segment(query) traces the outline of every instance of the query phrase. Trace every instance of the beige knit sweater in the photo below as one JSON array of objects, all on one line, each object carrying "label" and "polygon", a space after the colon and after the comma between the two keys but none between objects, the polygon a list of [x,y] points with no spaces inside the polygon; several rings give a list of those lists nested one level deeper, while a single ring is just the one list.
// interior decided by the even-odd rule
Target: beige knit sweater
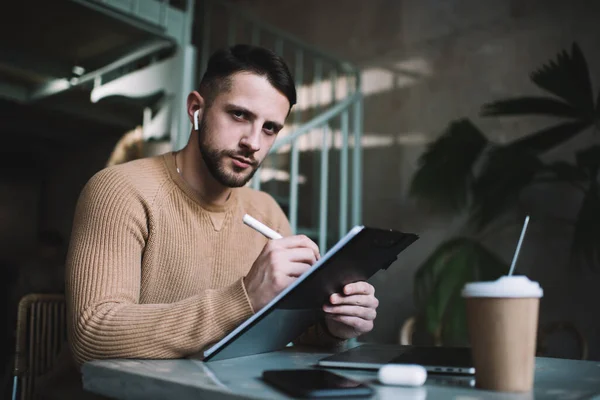
[{"label": "beige knit sweater", "polygon": [[[79,365],[87,360],[109,358],[180,358],[196,353],[220,339],[254,313],[242,281],[267,241],[265,237],[243,224],[242,217],[246,212],[285,235],[291,234],[286,216],[271,196],[248,188],[234,189],[225,206],[208,205],[177,173],[173,153],[163,155],[134,161],[105,169],[96,174],[84,188],[77,204],[67,264],[66,290],[70,322],[69,335],[71,350]],[[304,342],[336,342],[316,326],[305,338]]]}]

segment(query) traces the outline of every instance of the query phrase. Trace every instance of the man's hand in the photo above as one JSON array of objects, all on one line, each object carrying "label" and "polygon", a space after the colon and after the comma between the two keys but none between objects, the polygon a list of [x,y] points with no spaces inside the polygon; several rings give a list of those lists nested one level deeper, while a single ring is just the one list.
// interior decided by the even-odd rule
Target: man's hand
[{"label": "man's hand", "polygon": [[331,334],[336,337],[343,339],[348,339],[357,337],[372,330],[374,321],[376,317],[376,312],[379,302],[374,295],[375,291],[374,287],[366,282],[356,282],[345,286],[342,294],[335,293],[330,296],[330,304],[326,304],[322,307],[326,314],[325,319],[326,326]]},{"label": "man's hand", "polygon": [[244,284],[254,311],[257,312],[307,270],[320,258],[318,246],[314,242],[304,235],[298,235],[272,240],[267,243],[244,279]]}]

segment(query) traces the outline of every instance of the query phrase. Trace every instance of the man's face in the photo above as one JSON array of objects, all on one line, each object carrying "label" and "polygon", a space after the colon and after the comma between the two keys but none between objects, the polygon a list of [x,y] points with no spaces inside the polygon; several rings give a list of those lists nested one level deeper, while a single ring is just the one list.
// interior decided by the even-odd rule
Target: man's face
[{"label": "man's face", "polygon": [[255,74],[242,72],[231,76],[231,87],[229,91],[220,93],[215,97],[211,106],[204,111],[199,128],[199,147],[206,166],[215,179],[223,185],[229,187],[240,187],[245,185],[252,177],[267,155],[284,123],[290,107],[288,99],[270,84],[266,78]]}]

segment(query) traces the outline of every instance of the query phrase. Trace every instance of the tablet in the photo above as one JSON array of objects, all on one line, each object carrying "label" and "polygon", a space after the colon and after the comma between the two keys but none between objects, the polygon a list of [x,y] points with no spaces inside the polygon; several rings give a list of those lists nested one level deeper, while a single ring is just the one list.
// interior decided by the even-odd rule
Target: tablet
[{"label": "tablet", "polygon": [[203,352],[201,358],[205,361],[214,361],[280,350],[297,338],[311,326],[317,323],[323,314],[322,307],[327,301],[330,295],[341,291],[346,284],[367,280],[379,270],[388,268],[402,251],[418,239],[417,235],[390,230],[356,226],[341,239],[321,259],[264,307],[215,344]]}]

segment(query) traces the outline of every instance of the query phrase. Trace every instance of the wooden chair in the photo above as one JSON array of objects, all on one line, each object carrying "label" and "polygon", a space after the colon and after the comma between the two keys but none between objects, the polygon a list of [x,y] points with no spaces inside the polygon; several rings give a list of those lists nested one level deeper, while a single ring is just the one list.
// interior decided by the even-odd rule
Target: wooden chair
[{"label": "wooden chair", "polygon": [[[416,331],[416,325],[417,321],[415,316],[411,316],[404,321],[399,332],[399,336],[398,340],[401,345],[413,345],[413,337]],[[442,346],[442,341],[440,335],[436,335],[438,336],[433,337],[433,346]]]},{"label": "wooden chair", "polygon": [[399,334],[399,343],[402,345],[412,345],[413,341],[413,336],[415,332],[415,327],[416,319],[414,316],[406,319],[401,328]]},{"label": "wooden chair", "polygon": [[541,327],[540,326],[538,337],[538,346],[537,355],[542,356],[550,356],[553,350],[550,345],[551,337],[556,334],[567,334],[577,344],[578,350],[578,354],[573,357],[574,359],[587,360],[588,358],[589,347],[587,339],[582,332],[574,323],[567,321],[557,321],[548,323]]},{"label": "wooden chair", "polygon": [[35,395],[34,391],[36,379],[48,371],[65,343],[67,339],[66,324],[66,307],[64,295],[60,294],[28,294],[21,299],[18,307],[16,335],[13,393],[12,396],[13,400],[19,399],[24,400],[32,399]]}]

